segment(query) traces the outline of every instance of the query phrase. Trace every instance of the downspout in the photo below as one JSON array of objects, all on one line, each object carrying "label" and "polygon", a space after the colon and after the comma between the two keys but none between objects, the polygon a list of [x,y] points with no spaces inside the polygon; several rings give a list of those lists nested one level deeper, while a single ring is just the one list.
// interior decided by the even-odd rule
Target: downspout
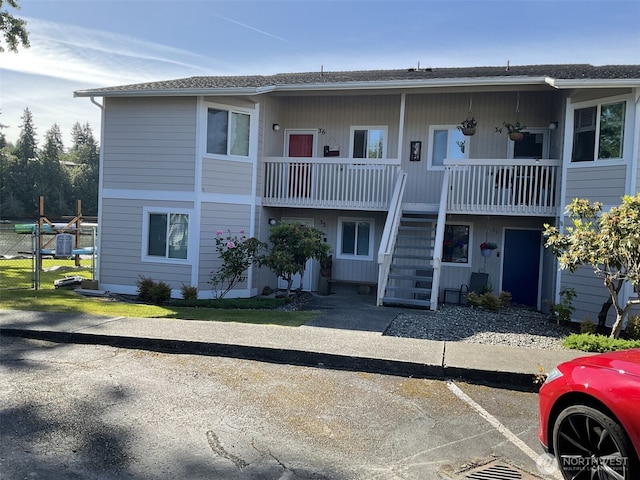
[{"label": "downspout", "polygon": [[104,111],[104,106],[98,102],[96,101],[94,96],[91,96],[90,99],[91,103],[92,103],[100,108],[103,113]]},{"label": "downspout", "polygon": [[[640,192],[638,189],[638,170],[640,166],[639,151],[640,153],[640,87],[634,90],[635,104],[635,108],[632,149],[629,168],[630,173],[632,174],[628,175],[629,181],[627,186],[628,190],[628,195],[634,196]],[[625,303],[629,301],[635,293],[631,282],[625,282],[625,283],[621,292]],[[629,316],[627,316],[628,321]]]},{"label": "downspout", "polygon": [[[101,265],[100,258],[100,245],[102,224],[101,217],[103,197],[102,195],[103,189],[103,181],[104,149],[101,144],[99,155],[99,175],[98,198],[97,232],[93,242],[95,262],[96,262],[93,280],[100,280],[100,269]],[[101,143],[104,139],[105,111],[104,105],[95,100],[95,96],[91,96],[89,100],[101,110],[101,118],[100,135]]]},{"label": "downspout", "polygon": [[406,102],[406,93],[402,93],[401,96],[400,108],[398,138],[397,154],[397,158],[401,164],[402,154],[402,150],[404,142],[404,126]]},{"label": "downspout", "polygon": [[[566,194],[568,165],[571,159],[574,128],[573,115],[573,110],[570,108],[571,104],[571,97],[566,97],[565,109],[564,134],[561,159],[562,163],[561,168],[561,182],[559,198],[559,204],[557,213],[557,227],[560,232],[564,233],[565,229],[564,225],[565,209],[564,203]],[[560,291],[562,284],[562,270],[557,267],[556,275],[554,303],[560,303]]]}]

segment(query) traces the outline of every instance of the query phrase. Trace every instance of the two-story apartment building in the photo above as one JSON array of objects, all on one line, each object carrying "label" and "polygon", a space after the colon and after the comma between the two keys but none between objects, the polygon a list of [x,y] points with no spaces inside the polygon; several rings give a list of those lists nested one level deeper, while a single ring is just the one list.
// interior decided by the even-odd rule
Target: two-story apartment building
[{"label": "two-story apartment building", "polygon": [[[490,289],[510,291],[515,302],[540,308],[545,300],[556,300],[562,284],[577,289],[576,318],[595,317],[608,293],[588,269],[573,274],[559,272],[554,257],[544,249],[543,224],[564,224],[563,207],[577,196],[601,202],[607,207],[620,204],[622,195],[639,192],[640,65],[595,66],[585,65],[537,65],[531,66],[413,69],[384,71],[324,72],[234,77],[198,77],[74,92],[77,97],[89,97],[102,108],[98,278],[104,290],[133,294],[140,274],[169,283],[179,297],[181,285],[197,285],[201,298],[212,297],[209,273],[220,264],[214,249],[216,230],[241,232],[267,240],[271,224],[296,220],[322,229],[333,252],[332,280],[377,285],[377,304],[422,305],[434,309],[444,300],[456,299],[461,285],[468,284],[473,272],[486,273]],[[279,282],[269,270],[254,268],[235,296],[252,296]],[[301,287],[316,291],[320,274],[317,262],[310,262]],[[526,125],[522,140],[510,140],[504,123]],[[475,135],[465,135],[457,126],[470,115],[478,121]],[[483,242],[498,248],[481,251]]]}]

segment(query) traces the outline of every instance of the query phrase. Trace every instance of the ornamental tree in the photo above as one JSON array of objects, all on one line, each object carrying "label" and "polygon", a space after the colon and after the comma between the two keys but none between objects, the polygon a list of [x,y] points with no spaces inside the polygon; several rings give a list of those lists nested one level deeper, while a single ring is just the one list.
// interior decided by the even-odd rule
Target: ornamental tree
[{"label": "ornamental tree", "polygon": [[[598,202],[591,203],[585,199],[575,199],[567,208],[567,214],[573,223],[562,233],[555,227],[545,224],[546,246],[551,248],[558,260],[561,268],[574,272],[581,266],[591,266],[596,276],[602,279],[610,295],[612,304],[616,313],[616,319],[612,327],[611,337],[616,338],[621,334],[623,320],[633,305],[640,305],[640,193],[635,196],[624,196],[621,206],[612,208],[609,212],[602,213],[602,204]],[[621,305],[620,296],[621,289],[629,281],[633,288],[633,293],[625,303]]]},{"label": "ornamental tree", "polygon": [[323,241],[324,233],[316,228],[298,223],[283,223],[272,228],[269,238],[271,246],[268,252],[261,261],[279,276],[287,280],[287,297],[290,296],[294,275],[299,274],[303,278],[307,260],[313,258],[319,261],[327,257],[330,252],[330,246]]},{"label": "ornamental tree", "polygon": [[210,273],[210,279],[208,283],[213,284],[213,293],[215,298],[222,298],[232,289],[237,285],[247,280],[247,271],[252,264],[257,262],[260,252],[266,245],[255,238],[247,238],[245,234],[244,230],[240,230],[240,236],[233,234],[228,229],[226,236],[220,229],[216,233],[216,251],[223,263],[217,271],[213,270]]}]

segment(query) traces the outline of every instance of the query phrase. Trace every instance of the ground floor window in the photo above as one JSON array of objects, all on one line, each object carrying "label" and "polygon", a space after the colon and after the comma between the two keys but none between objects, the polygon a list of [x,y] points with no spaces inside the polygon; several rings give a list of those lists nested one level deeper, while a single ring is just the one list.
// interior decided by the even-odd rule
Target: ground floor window
[{"label": "ground floor window", "polygon": [[149,260],[168,259],[186,260],[188,257],[188,238],[189,214],[185,212],[169,212],[145,211],[144,236],[146,241],[143,257]]},{"label": "ground floor window", "polygon": [[371,219],[340,218],[338,228],[338,247],[337,258],[346,258],[366,260],[371,260],[373,256],[374,221]]},{"label": "ground floor window", "polygon": [[469,264],[469,250],[470,226],[461,224],[447,224],[445,227],[443,246],[443,262],[446,262],[460,264]]}]

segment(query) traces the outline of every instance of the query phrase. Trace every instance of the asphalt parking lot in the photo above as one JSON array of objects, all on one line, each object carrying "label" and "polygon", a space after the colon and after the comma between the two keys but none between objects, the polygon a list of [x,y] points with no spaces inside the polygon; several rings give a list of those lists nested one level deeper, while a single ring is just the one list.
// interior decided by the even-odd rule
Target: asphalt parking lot
[{"label": "asphalt parking lot", "polygon": [[73,345],[6,337],[1,339],[0,389],[0,477],[10,480],[27,478],[112,479],[395,479],[470,479],[474,467],[485,468],[500,464],[531,478],[544,478],[536,467],[536,458],[543,453],[535,436],[537,425],[537,399],[535,394],[478,385],[295,366],[207,356],[169,354],[91,345]]}]

